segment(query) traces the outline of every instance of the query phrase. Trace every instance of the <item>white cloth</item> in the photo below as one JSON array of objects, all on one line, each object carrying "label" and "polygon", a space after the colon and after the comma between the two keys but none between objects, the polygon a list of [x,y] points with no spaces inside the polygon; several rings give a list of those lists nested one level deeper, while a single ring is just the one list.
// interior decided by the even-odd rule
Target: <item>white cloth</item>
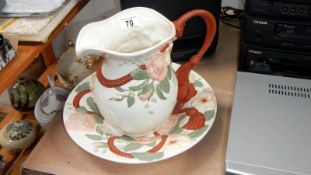
[{"label": "white cloth", "polygon": [[66,0],[6,0],[6,4],[4,8],[2,9],[2,13],[46,13],[51,12],[55,10],[61,6],[64,2]]}]

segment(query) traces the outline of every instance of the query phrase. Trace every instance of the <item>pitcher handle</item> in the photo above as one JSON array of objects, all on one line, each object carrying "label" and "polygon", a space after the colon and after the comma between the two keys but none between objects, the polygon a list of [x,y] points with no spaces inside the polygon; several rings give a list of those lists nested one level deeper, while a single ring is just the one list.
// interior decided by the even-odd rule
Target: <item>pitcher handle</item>
[{"label": "pitcher handle", "polygon": [[196,9],[188,12],[183,15],[173,22],[175,26],[176,30],[176,38],[180,38],[183,34],[185,24],[190,18],[197,17],[201,17],[204,21],[206,25],[206,33],[205,38],[203,44],[201,48],[196,54],[191,57],[189,61],[181,66],[176,72],[179,84],[185,83],[189,83],[188,77],[191,70],[194,66],[200,63],[201,59],[210,46],[213,40],[216,33],[216,22],[214,16],[209,12],[205,10],[200,9]]}]

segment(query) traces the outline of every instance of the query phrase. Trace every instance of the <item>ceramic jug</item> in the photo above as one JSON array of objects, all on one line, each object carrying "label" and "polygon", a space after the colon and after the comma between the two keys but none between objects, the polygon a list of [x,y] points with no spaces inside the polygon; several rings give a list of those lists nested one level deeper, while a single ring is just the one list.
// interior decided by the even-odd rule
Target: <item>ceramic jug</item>
[{"label": "ceramic jug", "polygon": [[[202,119],[202,115],[197,109],[184,108],[184,104],[196,94],[194,87],[188,80],[188,76],[192,68],[199,63],[201,58],[209,47],[214,37],[216,30],[216,23],[212,14],[204,10],[193,10],[183,15],[178,19],[172,22],[156,11],[152,9],[141,7],[135,7],[120,12],[105,20],[88,24],[81,29],[76,42],[76,53],[78,58],[82,58],[90,55],[99,55],[104,57],[96,72],[93,76],[90,89],[101,114],[104,118],[105,132],[116,136],[126,135],[135,138],[140,137],[154,133],[168,118],[173,113],[181,113],[185,112],[197,121]],[[172,67],[170,54],[173,46],[173,41],[182,36],[185,23],[189,19],[196,16],[201,17],[206,24],[207,32],[202,47],[196,55],[192,56],[188,62],[184,64],[175,72]]]}]

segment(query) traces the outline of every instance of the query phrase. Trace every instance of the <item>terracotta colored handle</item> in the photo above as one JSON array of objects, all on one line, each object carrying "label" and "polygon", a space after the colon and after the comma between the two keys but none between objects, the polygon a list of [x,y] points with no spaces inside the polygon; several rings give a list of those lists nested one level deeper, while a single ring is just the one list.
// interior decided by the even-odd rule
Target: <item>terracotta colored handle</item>
[{"label": "terracotta colored handle", "polygon": [[[214,16],[209,12],[208,11],[199,9],[200,10],[193,10],[188,12],[183,15],[178,19],[174,21],[175,26],[176,30],[176,37],[178,38],[182,36],[183,34],[184,28],[186,21],[193,17],[197,16],[203,18],[204,21],[207,29],[204,41],[202,46],[200,50],[196,54],[192,56],[188,62],[180,66],[176,72],[176,74],[178,81],[179,87],[189,87],[189,75],[194,66],[198,64],[205,53],[211,44],[216,32],[216,22]],[[182,93],[181,89],[183,88],[179,88],[179,92],[178,93],[180,98],[186,97],[187,95],[192,94],[186,91]],[[190,99],[185,98],[184,100],[185,102]]]},{"label": "terracotta colored handle", "polygon": [[182,36],[183,34],[185,24],[188,19],[189,21],[189,19],[197,16],[202,18],[204,21],[205,22],[207,31],[205,37],[203,44],[201,48],[198,52],[197,54],[193,55],[190,59],[191,64],[195,65],[198,64],[205,53],[208,49],[212,42],[216,32],[216,22],[214,16],[209,12],[205,10],[199,9],[195,10],[193,10],[186,13],[179,18],[173,22],[175,26],[176,30],[176,37],[178,38]]},{"label": "terracotta colored handle", "polygon": [[[176,114],[184,112],[188,112],[191,117],[189,121],[193,120],[197,122],[191,122],[187,125],[188,129],[198,128],[202,127],[202,122],[204,126],[204,116],[202,121],[202,114],[190,108],[184,108],[184,104],[185,104],[193,97],[197,94],[197,92],[193,84],[189,82],[189,75],[193,67],[198,64],[205,53],[211,44],[216,32],[216,22],[214,16],[209,12],[205,10],[193,10],[186,13],[176,20],[174,22],[176,30],[176,37],[178,38],[183,35],[184,27],[186,21],[193,17],[199,16],[203,19],[206,25],[207,30],[203,44],[200,50],[196,54],[191,57],[189,61],[184,64],[180,66],[176,72],[176,74],[178,81],[178,90],[177,103],[173,113]],[[200,121],[198,125],[197,121]]]}]

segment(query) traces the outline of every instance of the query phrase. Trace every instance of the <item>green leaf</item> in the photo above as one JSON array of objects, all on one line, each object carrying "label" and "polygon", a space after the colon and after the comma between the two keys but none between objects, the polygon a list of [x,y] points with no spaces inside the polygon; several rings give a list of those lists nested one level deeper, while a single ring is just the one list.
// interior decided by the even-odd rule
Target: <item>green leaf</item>
[{"label": "green leaf", "polygon": [[168,65],[168,70],[167,77],[170,81],[172,78],[172,73],[173,75],[172,71],[171,67],[172,66]]},{"label": "green leaf", "polygon": [[131,90],[134,91],[142,90],[141,89],[146,85],[147,81],[146,79],[144,82],[138,85],[134,86],[127,87]]},{"label": "green leaf", "polygon": [[215,110],[212,110],[204,112],[205,120],[207,121],[211,120],[214,116],[215,114]]},{"label": "green leaf", "polygon": [[96,127],[96,131],[99,135],[103,136],[104,134],[104,132],[99,128],[101,127]]},{"label": "green leaf", "polygon": [[143,144],[150,147],[154,147],[156,144],[156,142],[151,142],[153,143]]},{"label": "green leaf", "polygon": [[170,89],[170,85],[168,80],[166,77],[165,79],[161,81],[159,85],[160,87],[165,93],[169,93]]},{"label": "green leaf", "polygon": [[135,102],[135,98],[132,96],[128,96],[127,98],[127,102],[128,108],[132,106]]},{"label": "green leaf", "polygon": [[179,121],[185,120],[184,119],[188,116],[184,114],[183,114],[182,116],[181,114]]},{"label": "green leaf", "polygon": [[130,76],[135,80],[139,80],[148,79],[149,77],[148,73],[144,70],[137,68],[139,69],[135,69],[135,70],[130,72]]},{"label": "green leaf", "polygon": [[82,106],[80,106],[77,110],[78,112],[82,114],[86,114],[87,110],[86,107]]},{"label": "green leaf", "polygon": [[96,114],[92,114],[92,116],[96,123],[100,124],[103,123],[103,119],[104,120],[102,116]]},{"label": "green leaf", "polygon": [[196,130],[193,132],[187,135],[189,136],[189,137],[193,139],[194,138],[201,136],[206,130],[208,127],[209,126],[205,126],[201,128],[197,130]]},{"label": "green leaf", "polygon": [[136,158],[143,161],[150,161],[160,159],[164,156],[164,153],[163,152],[159,152],[153,153],[146,152],[142,153],[132,153],[134,156]]},{"label": "green leaf", "polygon": [[120,87],[115,87],[116,90],[120,92],[124,92],[127,91],[122,88]]},{"label": "green leaf", "polygon": [[78,86],[78,87],[74,90],[78,93],[82,91],[90,88],[89,85],[89,83],[87,82],[84,83]]},{"label": "green leaf", "polygon": [[102,146],[103,148],[107,148],[108,147],[108,143],[104,142],[103,141]]},{"label": "green leaf", "polygon": [[97,145],[96,148],[107,148],[108,146],[109,145],[105,142],[95,142],[93,143]]},{"label": "green leaf", "polygon": [[157,102],[157,100],[154,96],[153,98],[151,98],[152,103],[153,102]]},{"label": "green leaf", "polygon": [[162,89],[161,91],[159,84],[156,89],[157,94],[160,99],[165,100],[166,100],[166,98],[163,94]]},{"label": "green leaf", "polygon": [[126,152],[133,151],[138,149],[142,147],[144,145],[137,143],[130,143],[126,145],[123,150]]},{"label": "green leaf", "polygon": [[122,140],[128,141],[131,142],[129,141],[133,141],[135,140],[131,137],[124,135],[123,136],[119,138]]},{"label": "green leaf", "polygon": [[204,85],[201,81],[197,80],[195,80],[194,85],[196,87],[203,87]]},{"label": "green leaf", "polygon": [[99,114],[100,113],[96,104],[94,101],[95,100],[91,97],[88,97],[86,101],[88,105],[91,109],[91,111]]},{"label": "green leaf", "polygon": [[153,91],[154,87],[153,88],[153,83],[151,83],[149,84],[145,86],[144,86],[142,91],[138,93],[138,97],[140,95],[143,95],[151,91]]},{"label": "green leaf", "polygon": [[90,138],[88,139],[97,140],[102,140],[103,139],[102,136],[93,134],[86,134],[86,137]]},{"label": "green leaf", "polygon": [[182,115],[181,115],[178,122],[176,126],[181,126],[181,121],[185,120],[187,117],[188,116],[184,114]]},{"label": "green leaf", "polygon": [[181,134],[183,131],[183,129],[177,126],[172,130],[171,130],[170,134]]}]

